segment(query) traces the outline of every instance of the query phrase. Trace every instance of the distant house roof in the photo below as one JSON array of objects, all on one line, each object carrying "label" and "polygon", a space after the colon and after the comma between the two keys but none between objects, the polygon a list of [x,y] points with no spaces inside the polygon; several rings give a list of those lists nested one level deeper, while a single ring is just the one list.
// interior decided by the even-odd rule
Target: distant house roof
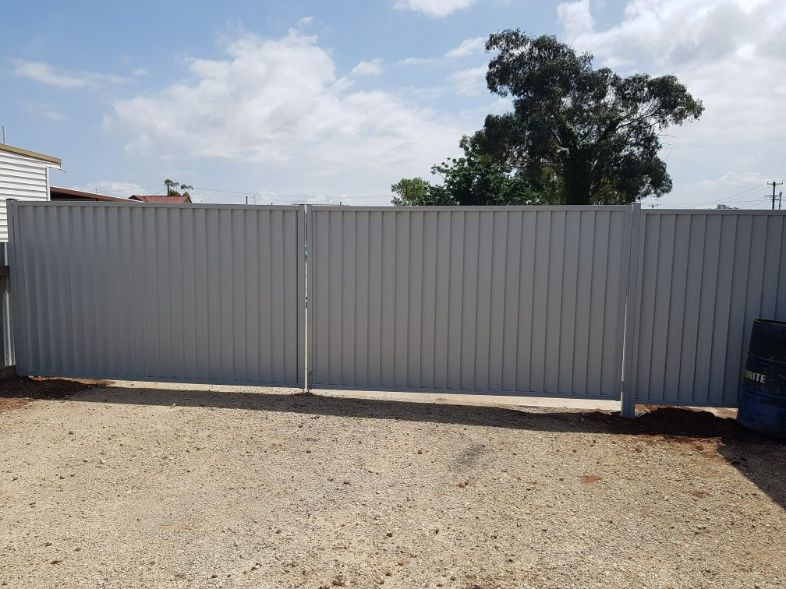
[{"label": "distant house roof", "polygon": [[127,202],[129,199],[105,195],[62,187],[50,186],[50,196],[51,200],[71,201],[76,200],[104,201],[119,202]]},{"label": "distant house roof", "polygon": [[179,196],[157,195],[132,195],[129,199],[148,203],[167,204],[173,204],[192,203],[190,196]]},{"label": "distant house roof", "polygon": [[56,157],[13,146],[6,144],[0,143],[0,151],[2,151],[18,155],[24,156],[43,161],[53,164],[57,166],[61,166],[61,159]]}]

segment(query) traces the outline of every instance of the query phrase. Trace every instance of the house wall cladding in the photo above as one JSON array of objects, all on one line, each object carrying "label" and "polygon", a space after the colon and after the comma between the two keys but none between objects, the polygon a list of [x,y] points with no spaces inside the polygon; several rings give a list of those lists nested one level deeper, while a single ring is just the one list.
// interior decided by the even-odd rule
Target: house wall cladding
[{"label": "house wall cladding", "polygon": [[33,200],[44,201],[49,200],[47,168],[53,164],[30,157],[0,150],[0,242],[8,242],[7,199]]},{"label": "house wall cladding", "polygon": [[638,251],[639,269],[635,300],[635,334],[630,348],[633,356],[631,380],[637,402],[736,407],[753,320],[759,318],[786,321],[786,214],[776,211],[717,211],[649,210],[644,212]]},{"label": "house wall cladding", "polygon": [[491,392],[607,398],[619,398],[630,207],[577,207],[391,208],[313,207],[310,218],[313,269],[310,274],[311,362],[314,386]]},{"label": "house wall cladding", "polygon": [[22,374],[211,382],[238,382],[302,385],[303,363],[302,325],[303,211],[297,207],[246,207],[191,205],[182,207],[104,203],[12,203],[12,275],[17,371]]}]

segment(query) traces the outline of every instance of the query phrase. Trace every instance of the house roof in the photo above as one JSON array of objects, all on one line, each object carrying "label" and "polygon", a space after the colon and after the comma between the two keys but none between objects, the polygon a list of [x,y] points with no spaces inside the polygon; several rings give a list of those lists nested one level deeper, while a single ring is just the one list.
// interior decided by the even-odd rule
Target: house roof
[{"label": "house roof", "polygon": [[40,160],[59,166],[61,166],[61,159],[56,157],[13,146],[6,144],[0,143],[0,151],[8,152],[13,154],[20,155]]},{"label": "house roof", "polygon": [[62,187],[50,186],[50,198],[53,200],[83,200],[102,201],[123,202],[127,202],[129,199],[105,195]]},{"label": "house roof", "polygon": [[188,203],[192,202],[189,196],[179,196],[157,195],[132,195],[129,199],[149,203],[168,204]]}]

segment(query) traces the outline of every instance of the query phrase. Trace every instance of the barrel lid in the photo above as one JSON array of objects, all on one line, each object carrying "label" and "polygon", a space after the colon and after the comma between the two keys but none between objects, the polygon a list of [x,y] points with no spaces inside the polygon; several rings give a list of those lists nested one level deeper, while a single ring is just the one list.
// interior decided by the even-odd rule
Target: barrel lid
[{"label": "barrel lid", "polygon": [[756,319],[755,318],[754,323],[765,324],[771,324],[774,326],[786,328],[786,322],[766,319]]},{"label": "barrel lid", "polygon": [[786,363],[786,322],[770,320],[758,319],[754,321],[749,348],[749,352],[756,356],[776,361],[780,363]]}]

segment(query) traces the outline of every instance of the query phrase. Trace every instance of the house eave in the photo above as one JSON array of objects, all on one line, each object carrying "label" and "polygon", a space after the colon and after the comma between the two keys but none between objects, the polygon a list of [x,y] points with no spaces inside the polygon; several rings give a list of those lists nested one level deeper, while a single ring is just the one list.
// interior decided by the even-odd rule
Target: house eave
[{"label": "house eave", "polygon": [[31,158],[40,160],[54,165],[61,168],[62,163],[60,158],[21,148],[5,144],[0,143],[0,151],[2,151]]}]

